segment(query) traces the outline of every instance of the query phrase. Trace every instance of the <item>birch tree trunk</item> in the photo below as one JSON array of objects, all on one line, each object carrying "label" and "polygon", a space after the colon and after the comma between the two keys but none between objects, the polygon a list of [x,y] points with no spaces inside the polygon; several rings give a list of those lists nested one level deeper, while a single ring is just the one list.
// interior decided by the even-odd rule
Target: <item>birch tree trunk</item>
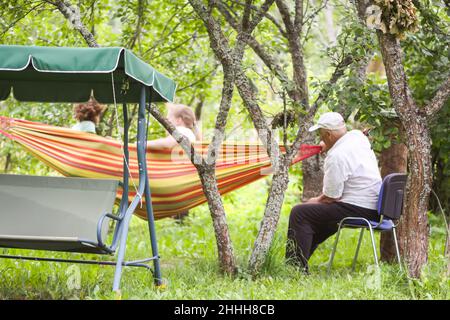
[{"label": "birch tree trunk", "polygon": [[213,227],[215,232],[217,247],[221,270],[227,274],[233,275],[237,272],[235,257],[234,259],[233,249],[229,233],[229,229],[227,224],[225,211],[218,187],[214,167],[198,173],[202,184],[203,192],[205,193],[213,223]]},{"label": "birch tree trunk", "polygon": [[249,261],[249,269],[254,277],[260,271],[265,261],[266,255],[270,248],[278,224],[280,211],[284,200],[284,196],[289,182],[289,178],[288,174],[289,166],[281,164],[278,172],[274,174],[270,188],[269,195],[267,200],[263,219],[256,239],[254,243],[252,254]]}]

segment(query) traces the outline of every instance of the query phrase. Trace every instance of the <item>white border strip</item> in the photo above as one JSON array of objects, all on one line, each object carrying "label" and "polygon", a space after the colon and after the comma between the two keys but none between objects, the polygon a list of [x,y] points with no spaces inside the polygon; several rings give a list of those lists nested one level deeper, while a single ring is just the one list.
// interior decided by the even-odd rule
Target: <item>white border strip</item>
[{"label": "white border strip", "polygon": [[26,69],[30,63],[30,61],[32,58],[31,54],[30,56],[29,54],[28,60],[25,66],[21,68],[17,69],[4,68],[0,68],[0,71],[22,71]]}]

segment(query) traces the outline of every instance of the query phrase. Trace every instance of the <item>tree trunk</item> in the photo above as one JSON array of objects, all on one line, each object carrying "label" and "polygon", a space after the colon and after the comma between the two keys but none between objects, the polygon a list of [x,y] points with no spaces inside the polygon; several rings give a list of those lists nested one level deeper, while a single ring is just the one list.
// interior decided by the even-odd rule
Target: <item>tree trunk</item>
[{"label": "tree trunk", "polygon": [[406,75],[402,63],[402,51],[398,40],[395,36],[377,31],[382,55],[385,66],[391,98],[396,111],[405,130],[407,138],[409,175],[406,190],[406,196],[404,200],[403,215],[399,227],[399,245],[403,250],[402,254],[407,263],[410,276],[419,278],[423,266],[427,263],[428,255],[428,219],[427,215],[429,195],[431,188],[431,179],[432,175],[431,164],[431,140],[427,118],[417,106],[408,87]]},{"label": "tree trunk", "polygon": [[427,212],[432,179],[431,160],[431,140],[426,120],[419,116],[414,118],[406,128],[408,136],[408,159],[409,175],[403,211],[403,218],[399,227],[399,237],[400,247],[403,248],[403,255],[408,265],[410,275],[417,278],[419,277],[423,266],[427,263],[428,257],[428,249],[429,241],[428,237],[429,231]]},{"label": "tree trunk", "polygon": [[[393,173],[407,173],[407,153],[408,151],[406,145],[403,143],[393,143],[389,148],[383,149],[380,156],[380,160],[381,174],[383,178],[387,175]],[[381,232],[380,244],[381,260],[387,262],[391,263],[396,261],[396,255],[395,246],[391,232]],[[404,252],[404,247],[400,248],[401,252]]]},{"label": "tree trunk", "polygon": [[256,239],[254,245],[251,257],[249,263],[249,270],[255,277],[259,271],[260,271],[270,247],[277,227],[286,189],[287,189],[289,181],[288,170],[289,167],[282,163],[279,167],[279,171],[273,176],[270,191],[266,205],[263,219]]},{"label": "tree trunk", "polygon": [[[303,186],[302,199],[303,202],[322,193],[323,181],[323,158],[319,155],[315,156],[302,161]],[[315,143],[313,137],[310,135],[305,141],[305,143],[311,144]]]},{"label": "tree trunk", "polygon": [[206,196],[212,219],[216,238],[219,260],[222,271],[233,276],[237,272],[236,263],[234,257],[232,245],[228,229],[225,212],[218,188],[214,168],[210,168],[202,172],[199,171],[199,175],[202,185],[203,190]]}]

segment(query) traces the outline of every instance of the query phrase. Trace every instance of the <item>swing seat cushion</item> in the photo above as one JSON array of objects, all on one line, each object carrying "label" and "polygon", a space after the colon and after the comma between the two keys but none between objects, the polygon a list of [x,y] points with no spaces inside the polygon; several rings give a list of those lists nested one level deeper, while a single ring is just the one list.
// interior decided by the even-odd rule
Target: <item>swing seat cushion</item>
[{"label": "swing seat cushion", "polygon": [[[0,175],[0,247],[88,253],[108,253],[98,246],[97,235],[97,224],[102,215],[112,212],[118,186],[118,180],[51,177],[16,175]],[[102,241],[106,238],[108,231],[108,224],[105,220],[101,228]]]},{"label": "swing seat cushion", "polygon": [[[384,219],[380,225],[379,221],[375,221],[369,220],[369,222],[374,229],[376,226],[376,230],[386,231],[391,230],[394,226],[394,224],[392,220],[388,219]],[[361,219],[349,219],[345,221],[345,226],[348,227],[358,227],[356,228],[364,227],[368,228],[367,222]]]}]

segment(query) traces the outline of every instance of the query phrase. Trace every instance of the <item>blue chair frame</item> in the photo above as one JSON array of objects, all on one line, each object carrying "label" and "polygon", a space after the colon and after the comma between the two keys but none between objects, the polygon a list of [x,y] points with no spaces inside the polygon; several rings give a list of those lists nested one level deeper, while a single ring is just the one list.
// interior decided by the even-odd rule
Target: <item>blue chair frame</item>
[{"label": "blue chair frame", "polygon": [[360,217],[347,217],[341,220],[338,225],[338,229],[332,252],[330,258],[328,266],[328,273],[330,273],[337,247],[341,230],[345,228],[361,229],[360,235],[352,265],[352,271],[354,271],[363,236],[366,229],[370,231],[371,240],[374,257],[375,265],[379,266],[376,246],[375,242],[374,231],[387,232],[392,231],[398,262],[401,268],[401,261],[396,232],[397,224],[393,223],[400,218],[402,211],[404,194],[406,185],[407,175],[402,173],[394,173],[386,176],[383,180],[380,191],[377,208],[379,215],[379,221],[373,221]]}]

